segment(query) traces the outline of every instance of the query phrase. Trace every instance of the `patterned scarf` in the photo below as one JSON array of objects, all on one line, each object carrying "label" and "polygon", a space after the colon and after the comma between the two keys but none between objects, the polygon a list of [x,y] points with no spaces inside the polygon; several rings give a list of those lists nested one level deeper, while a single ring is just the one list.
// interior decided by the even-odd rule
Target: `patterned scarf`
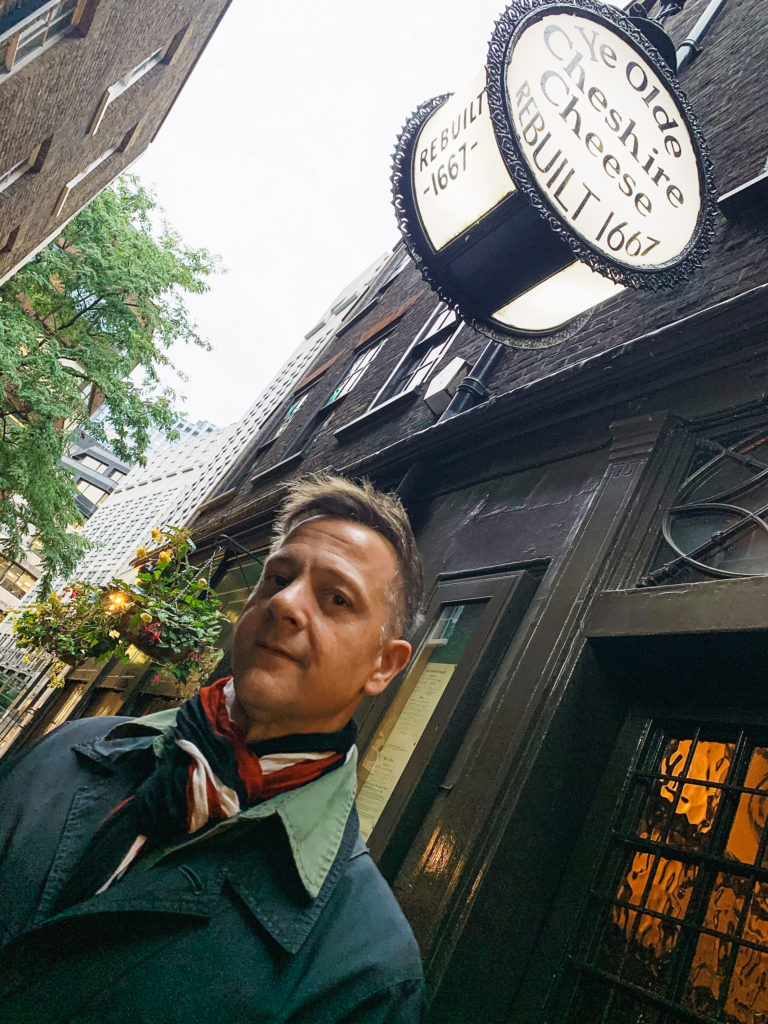
[{"label": "patterned scarf", "polygon": [[232,723],[230,712],[235,695],[231,676],[206,687],[180,707],[171,741],[145,781],[106,816],[56,903],[57,912],[105,889],[122,876],[142,852],[195,833],[276,795],[315,780],[343,762],[356,739],[356,727],[353,721],[336,733],[300,734],[247,744],[243,732]]}]

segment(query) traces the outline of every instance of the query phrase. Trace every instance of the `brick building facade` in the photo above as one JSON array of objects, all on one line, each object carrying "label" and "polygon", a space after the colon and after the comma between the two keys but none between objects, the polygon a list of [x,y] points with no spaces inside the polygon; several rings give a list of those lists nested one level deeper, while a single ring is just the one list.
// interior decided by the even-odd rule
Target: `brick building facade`
[{"label": "brick building facade", "polygon": [[0,146],[0,281],[8,278],[95,195],[134,161],[153,139],[200,54],[229,4],[229,0],[163,0],[152,5],[151,18],[139,0],[4,0],[0,5],[0,122],[4,125]]},{"label": "brick building facade", "polygon": [[666,26],[677,45],[695,33],[701,18],[717,12],[681,82],[703,126],[715,167],[721,213],[707,264],[682,288],[661,294],[625,292],[601,306],[572,341],[548,349],[503,351],[457,416],[426,405],[425,390],[450,363],[475,369],[488,341],[447,314],[399,248],[191,524],[203,559],[229,539],[213,582],[233,608],[256,580],[285,482],[307,471],[326,468],[397,490],[409,508],[424,562],[427,594],[412,667],[379,700],[360,707],[360,811],[364,833],[422,943],[435,1023],[537,1024],[757,1024],[768,1017],[768,690],[768,530],[768,215],[764,172],[768,118],[764,101],[766,8],[744,0],[690,0]]}]

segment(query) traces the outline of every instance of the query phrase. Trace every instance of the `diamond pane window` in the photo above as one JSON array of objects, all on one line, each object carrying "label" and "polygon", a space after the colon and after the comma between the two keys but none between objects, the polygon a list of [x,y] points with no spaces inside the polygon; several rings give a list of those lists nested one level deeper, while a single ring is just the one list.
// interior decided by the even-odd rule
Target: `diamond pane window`
[{"label": "diamond pane window", "polygon": [[652,722],[630,768],[570,961],[561,993],[568,990],[560,1019],[565,1024],[681,1024],[685,1021],[706,1024],[766,1024],[768,1014],[768,737],[759,730]]}]

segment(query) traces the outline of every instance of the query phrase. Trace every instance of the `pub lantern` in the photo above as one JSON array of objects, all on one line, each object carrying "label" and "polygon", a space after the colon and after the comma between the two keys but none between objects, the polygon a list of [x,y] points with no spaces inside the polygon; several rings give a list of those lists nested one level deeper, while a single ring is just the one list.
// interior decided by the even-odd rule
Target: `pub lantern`
[{"label": "pub lantern", "polygon": [[683,283],[702,262],[713,234],[716,208],[712,170],[701,131],[672,70],[674,47],[659,25],[591,0],[515,0],[501,15],[492,34],[485,68],[461,91],[423,103],[404,125],[395,150],[392,180],[394,205],[402,236],[420,271],[439,296],[476,330],[514,347],[537,348],[565,341],[584,325],[593,307],[627,288],[666,289]]}]

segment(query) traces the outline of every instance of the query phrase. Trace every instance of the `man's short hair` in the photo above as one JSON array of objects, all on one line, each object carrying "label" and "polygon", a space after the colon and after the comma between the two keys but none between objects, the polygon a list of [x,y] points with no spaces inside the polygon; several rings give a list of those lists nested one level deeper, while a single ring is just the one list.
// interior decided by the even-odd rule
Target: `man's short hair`
[{"label": "man's short hair", "polygon": [[278,549],[288,534],[306,520],[320,516],[357,522],[381,534],[395,550],[399,572],[388,594],[390,609],[389,632],[394,636],[410,637],[418,624],[423,586],[421,560],[408,516],[398,496],[376,490],[367,478],[357,484],[345,478],[327,473],[315,473],[301,478],[289,485],[288,492],[274,525],[272,551]]}]

